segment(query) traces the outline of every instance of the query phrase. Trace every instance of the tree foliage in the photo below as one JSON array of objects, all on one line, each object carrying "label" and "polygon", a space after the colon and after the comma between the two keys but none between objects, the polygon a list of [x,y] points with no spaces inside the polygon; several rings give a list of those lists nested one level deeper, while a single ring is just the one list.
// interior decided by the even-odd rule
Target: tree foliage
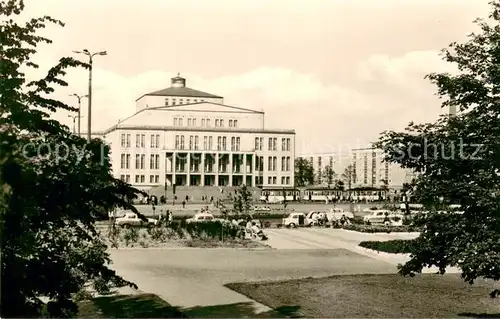
[{"label": "tree foliage", "polygon": [[500,1],[493,1],[492,10],[488,20],[475,20],[481,32],[471,34],[465,43],[452,43],[443,52],[444,60],[457,66],[457,74],[437,73],[428,75],[428,79],[437,86],[439,96],[443,99],[442,107],[460,109],[458,116],[443,117],[434,123],[418,124],[410,123],[404,132],[384,132],[376,145],[385,150],[386,159],[403,167],[414,170],[417,174],[410,186],[412,195],[433,211],[439,207],[441,197],[445,204],[461,204],[464,214],[449,214],[431,213],[417,222],[425,227],[412,250],[411,260],[400,269],[400,273],[412,275],[427,266],[437,266],[443,274],[447,266],[456,266],[461,269],[464,280],[471,283],[478,277],[500,280],[500,199],[498,195],[500,182]]},{"label": "tree foliage", "polygon": [[314,184],[314,180],[315,176],[312,162],[300,157],[295,159],[295,186],[300,187],[306,186]]},{"label": "tree foliage", "polygon": [[[76,313],[76,307],[71,295],[82,289],[85,284],[93,282],[100,291],[110,286],[135,285],[120,278],[107,266],[110,262],[106,247],[98,235],[94,226],[96,216],[117,206],[139,212],[124,199],[137,197],[138,191],[112,177],[108,146],[97,138],[89,143],[70,132],[69,128],[50,118],[50,114],[58,110],[77,111],[52,97],[56,85],[64,86],[68,85],[62,78],[68,68],[90,66],[71,58],[62,58],[57,65],[50,69],[44,78],[29,82],[23,70],[39,67],[31,60],[39,43],[52,43],[49,39],[37,35],[37,31],[49,24],[64,25],[59,21],[49,17],[33,18],[21,26],[13,20],[25,9],[22,1],[0,0],[0,73],[0,223],[2,256],[1,261],[2,317],[38,317],[44,308],[54,317],[67,317]],[[48,297],[50,301],[47,305],[42,304],[41,297]]]},{"label": "tree foliage", "polygon": [[252,194],[246,185],[245,184],[240,187],[236,189],[235,194],[232,198],[233,208],[233,213],[237,215],[249,215],[251,210],[252,200]]},{"label": "tree foliage", "polygon": [[324,183],[326,183],[328,187],[331,187],[333,185],[335,185],[336,173],[333,168],[329,165],[328,165],[324,167],[322,172],[321,172]]},{"label": "tree foliage", "polygon": [[353,167],[352,165],[348,165],[343,172],[340,180],[343,182],[343,185],[347,185],[348,189],[350,189],[352,185],[353,177]]}]

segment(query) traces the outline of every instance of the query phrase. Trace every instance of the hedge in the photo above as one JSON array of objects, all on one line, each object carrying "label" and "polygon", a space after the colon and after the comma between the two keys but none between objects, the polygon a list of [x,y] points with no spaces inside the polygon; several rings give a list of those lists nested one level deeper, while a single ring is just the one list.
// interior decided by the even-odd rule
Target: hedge
[{"label": "hedge", "polygon": [[407,232],[417,232],[420,230],[415,227],[410,225],[396,226],[374,225],[365,225],[355,224],[351,224],[343,227],[343,229],[360,232],[367,233],[376,233]]},{"label": "hedge", "polygon": [[388,241],[364,241],[359,244],[359,246],[370,249],[383,252],[394,254],[407,254],[411,253],[412,249],[412,245],[414,244],[415,240],[390,240]]}]

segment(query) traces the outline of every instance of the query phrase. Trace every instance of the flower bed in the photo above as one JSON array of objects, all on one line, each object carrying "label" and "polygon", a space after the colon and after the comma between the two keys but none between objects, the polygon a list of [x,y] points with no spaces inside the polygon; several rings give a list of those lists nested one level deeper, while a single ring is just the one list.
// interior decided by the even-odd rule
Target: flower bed
[{"label": "flower bed", "polygon": [[407,254],[411,253],[412,247],[415,241],[413,240],[391,240],[387,241],[365,241],[360,243],[359,246],[365,248],[387,253],[396,254]]},{"label": "flower bed", "polygon": [[245,248],[266,247],[263,244],[244,238],[244,232],[241,228],[230,225],[224,225],[219,222],[209,222],[194,224],[186,224],[183,220],[179,223],[174,223],[147,228],[129,228],[113,227],[101,230],[101,235],[110,248],[140,247],[144,248],[153,247],[202,247],[206,248],[223,247],[238,247]]},{"label": "flower bed", "polygon": [[420,230],[413,226],[408,225],[398,226],[373,225],[350,224],[352,225],[347,225],[342,228],[348,230],[361,232],[366,233],[381,233],[402,232],[417,232]]}]

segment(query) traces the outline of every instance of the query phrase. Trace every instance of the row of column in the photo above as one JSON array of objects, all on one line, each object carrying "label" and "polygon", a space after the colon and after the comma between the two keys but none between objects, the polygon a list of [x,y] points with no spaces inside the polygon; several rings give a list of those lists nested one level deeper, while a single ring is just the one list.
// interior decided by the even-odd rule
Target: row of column
[{"label": "row of column", "polygon": [[[229,176],[229,186],[232,186],[233,168],[233,154],[217,154],[217,156],[212,156],[215,160],[214,167],[215,167],[214,171],[208,174],[216,176],[216,185],[219,185],[218,180],[219,174],[229,174],[224,176]],[[249,175],[253,176],[252,177],[252,186],[254,183],[254,171],[253,167],[255,160],[255,154],[242,154],[243,158],[243,168],[242,172],[236,174],[241,177],[246,181],[247,173],[247,155],[251,155],[252,159],[250,171]],[[229,172],[225,172],[221,173],[219,169],[219,159],[222,155],[227,155],[229,158]],[[201,175],[201,185],[204,186],[205,176],[205,158],[206,154],[201,153],[201,159],[200,164],[201,168],[200,172],[196,172],[195,175]],[[177,173],[176,170],[177,160],[176,151],[172,155],[171,167],[172,167],[171,172],[166,172],[172,174],[173,181],[175,181]],[[191,167],[191,154],[187,153],[187,159],[186,163],[187,167],[186,173],[180,173],[187,176],[187,183],[188,187],[190,183]]]}]

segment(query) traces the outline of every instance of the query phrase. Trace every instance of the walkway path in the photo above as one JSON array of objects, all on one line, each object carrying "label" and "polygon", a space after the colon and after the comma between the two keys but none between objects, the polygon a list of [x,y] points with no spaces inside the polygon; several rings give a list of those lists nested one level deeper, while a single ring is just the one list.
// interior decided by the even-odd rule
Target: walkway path
[{"label": "walkway path", "polygon": [[[271,311],[271,309],[225,287],[226,283],[275,280],[309,277],[323,277],[342,274],[395,273],[397,264],[408,261],[409,256],[380,253],[357,246],[362,241],[370,240],[409,239],[414,238],[419,234],[413,233],[367,234],[335,229],[305,229],[266,229],[269,239],[267,244],[276,249],[257,250],[237,249],[198,249],[194,248],[172,249],[120,249],[111,251],[113,266],[121,276],[136,283],[141,290],[154,293],[193,317],[202,317],[208,308],[229,309],[233,310],[225,313],[217,313],[219,317],[234,317],[234,309],[237,306],[241,316],[255,317],[259,313]],[[424,272],[436,272],[435,268]],[[458,272],[455,268],[448,272]],[[210,316],[217,316],[212,312]]]}]

